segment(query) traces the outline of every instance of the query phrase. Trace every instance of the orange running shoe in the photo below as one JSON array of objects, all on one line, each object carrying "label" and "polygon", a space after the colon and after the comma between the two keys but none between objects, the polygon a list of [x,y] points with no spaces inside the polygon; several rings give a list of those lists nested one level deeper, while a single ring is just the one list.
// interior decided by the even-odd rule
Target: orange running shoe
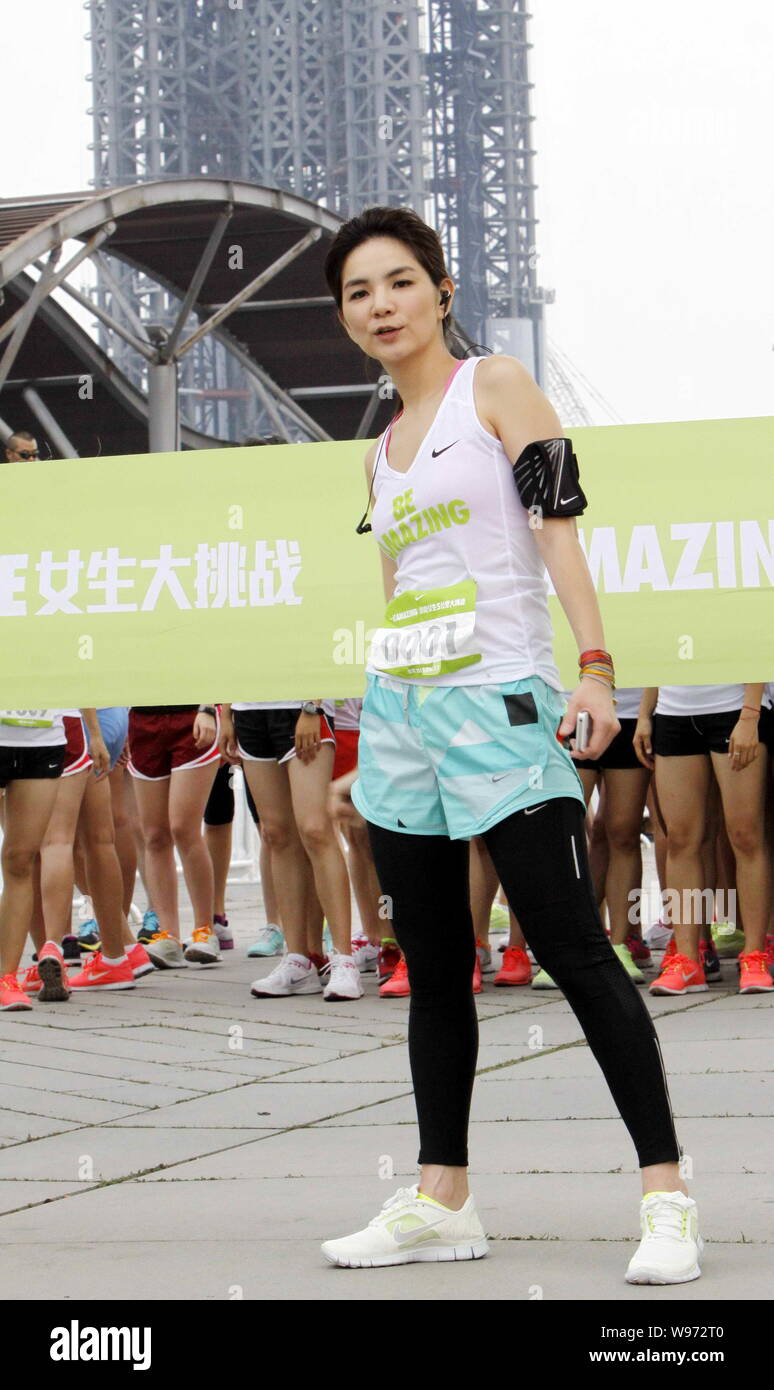
[{"label": "orange running shoe", "polygon": [[681,995],[686,993],[707,991],[708,987],[702,965],[675,951],[670,960],[663,964],[661,973],[657,979],[650,984],[649,991],[657,995]]},{"label": "orange running shoe", "polygon": [[532,974],[530,961],[526,953],[520,949],[508,946],[505,950],[501,968],[494,978],[494,985],[510,986],[530,984]]},{"label": "orange running shoe", "polygon": [[483,989],[480,960],[477,952],[473,971],[472,984],[472,990],[474,994],[480,994]]},{"label": "orange running shoe", "polygon": [[120,964],[112,965],[105,963],[101,951],[97,951],[88,959],[84,968],[79,974],[71,978],[69,982],[71,990],[77,991],[103,989],[108,990],[117,990],[130,989],[136,987],[132,966],[126,958]]},{"label": "orange running shoe", "polygon": [[37,996],[41,1002],[63,1002],[69,999],[70,991],[64,959],[61,948],[56,942],[47,941],[38,953],[38,969],[42,982],[42,986]]},{"label": "orange running shoe", "polygon": [[390,978],[379,987],[379,997],[409,997],[411,992],[405,958],[401,952],[400,958]]},{"label": "orange running shoe", "polygon": [[774,991],[774,985],[768,964],[766,951],[741,952],[738,958],[740,971],[739,994]]},{"label": "orange running shoe", "polygon": [[0,1011],[24,1010],[32,1008],[32,1002],[19,986],[15,974],[8,974],[0,978]]},{"label": "orange running shoe", "polygon": [[662,966],[673,958],[677,951],[676,941],[673,935],[664,952],[662,959]]}]

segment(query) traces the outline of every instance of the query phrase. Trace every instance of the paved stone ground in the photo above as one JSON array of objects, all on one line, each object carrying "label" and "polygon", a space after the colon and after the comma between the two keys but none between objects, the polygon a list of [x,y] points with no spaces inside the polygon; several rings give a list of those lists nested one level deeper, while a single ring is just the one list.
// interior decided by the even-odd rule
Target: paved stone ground
[{"label": "paved stone ground", "polygon": [[92,996],[0,1017],[0,1233],[6,1256],[0,1268],[0,1296],[11,1299],[165,1298],[186,1299],[526,1299],[678,1300],[763,1298],[770,1284],[774,1099],[771,1082],[774,997],[738,997],[732,961],[707,994],[648,1001],[659,1028],[681,1140],[691,1158],[706,1245],[704,1278],[681,1288],[643,1290],[627,1286],[622,1277],[638,1230],[639,1185],[632,1146],[573,1017],[560,994],[486,986],[478,1001],[482,1043],[472,1122],[473,1189],[492,1244],[490,1257],[480,1262],[367,1271],[333,1270],[319,1254],[319,1241],[363,1226],[395,1188],[415,1181],[416,1136],[405,1041],[407,1000],[379,1000],[375,976],[366,976],[366,997],[357,1003],[327,1005],[320,996],[258,1001],[249,995],[249,982],[272,967],[245,957],[258,923],[257,887],[244,884],[230,891],[230,913],[237,944],[218,967],[153,973],[132,992]]}]

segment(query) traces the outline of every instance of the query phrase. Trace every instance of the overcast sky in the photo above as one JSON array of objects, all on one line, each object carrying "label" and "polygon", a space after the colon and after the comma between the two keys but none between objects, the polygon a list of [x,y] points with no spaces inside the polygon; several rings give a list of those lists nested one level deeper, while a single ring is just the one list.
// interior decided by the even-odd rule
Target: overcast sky
[{"label": "overcast sky", "polygon": [[[531,37],[541,284],[556,291],[556,302],[547,311],[548,333],[626,422],[771,414],[774,373],[774,204],[771,175],[774,126],[774,9],[769,0],[742,0],[733,8],[718,0],[532,0]],[[81,0],[29,0],[3,8],[5,132],[0,157],[2,196],[87,189],[92,174],[89,66],[88,17]]]}]

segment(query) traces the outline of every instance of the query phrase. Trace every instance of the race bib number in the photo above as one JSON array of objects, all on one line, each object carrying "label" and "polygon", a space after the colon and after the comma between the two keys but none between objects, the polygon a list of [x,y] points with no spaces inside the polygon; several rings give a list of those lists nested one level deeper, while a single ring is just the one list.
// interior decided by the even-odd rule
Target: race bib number
[{"label": "race bib number", "polygon": [[37,727],[42,728],[53,727],[54,722],[53,711],[45,710],[10,710],[6,711],[0,710],[0,724],[24,727]]},{"label": "race bib number", "polygon": [[481,661],[481,654],[474,651],[475,610],[477,586],[473,579],[451,586],[437,589],[402,593],[388,604],[385,616],[387,626],[377,629],[372,639],[369,662],[377,669],[389,675],[413,678],[432,677],[453,672]]}]

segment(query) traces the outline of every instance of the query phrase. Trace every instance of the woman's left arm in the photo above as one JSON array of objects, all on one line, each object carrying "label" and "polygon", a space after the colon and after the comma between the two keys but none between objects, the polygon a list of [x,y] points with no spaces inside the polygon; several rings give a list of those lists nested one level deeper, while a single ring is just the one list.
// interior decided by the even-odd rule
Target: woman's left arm
[{"label": "woman's left arm", "polygon": [[[562,437],[564,432],[554,409],[526,369],[515,359],[497,356],[485,360],[477,373],[476,403],[482,422],[497,434],[509,459],[514,463],[528,444],[535,441]],[[532,534],[577,642],[579,652],[605,648],[603,626],[597,598],[585,556],[579,542],[574,518],[539,518]],[[598,679],[584,677],[570,698],[559,732],[562,738],[574,731],[579,710],[588,710],[592,723],[591,738],[584,757],[596,758],[601,754],[620,728],[614,709],[611,690]]]}]

